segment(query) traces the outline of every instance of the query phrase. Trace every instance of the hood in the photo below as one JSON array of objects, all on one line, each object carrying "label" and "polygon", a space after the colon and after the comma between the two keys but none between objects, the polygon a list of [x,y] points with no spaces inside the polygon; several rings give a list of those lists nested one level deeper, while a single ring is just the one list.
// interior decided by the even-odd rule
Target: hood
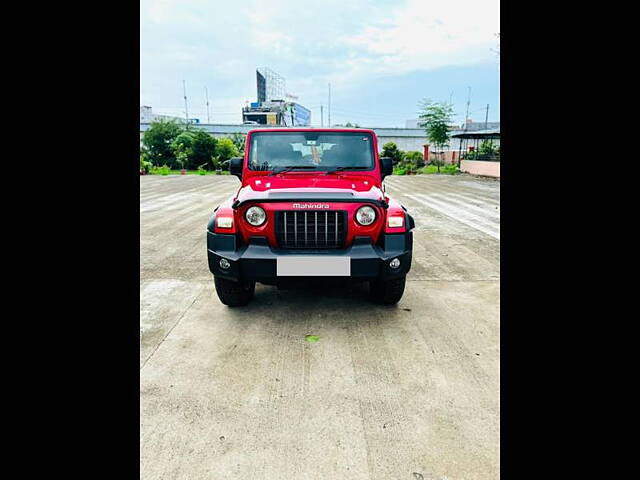
[{"label": "hood", "polygon": [[380,201],[384,200],[384,193],[369,177],[363,178],[331,175],[313,176],[314,177],[296,175],[295,178],[276,176],[259,176],[251,178],[248,183],[239,190],[236,200],[241,203],[248,201],[270,198],[294,199],[296,193],[307,195],[317,193],[328,198],[332,195]]}]

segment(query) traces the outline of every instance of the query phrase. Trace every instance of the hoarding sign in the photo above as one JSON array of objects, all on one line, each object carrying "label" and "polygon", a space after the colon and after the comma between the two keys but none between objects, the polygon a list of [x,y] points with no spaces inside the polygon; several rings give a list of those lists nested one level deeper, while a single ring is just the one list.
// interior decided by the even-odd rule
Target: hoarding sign
[{"label": "hoarding sign", "polygon": [[293,105],[294,118],[294,122],[296,126],[310,126],[310,120],[311,114],[310,110],[306,109],[306,108],[298,104]]},{"label": "hoarding sign", "polygon": [[257,101],[260,102],[265,102],[266,100],[266,80],[264,76],[258,71],[256,69],[257,81]]}]

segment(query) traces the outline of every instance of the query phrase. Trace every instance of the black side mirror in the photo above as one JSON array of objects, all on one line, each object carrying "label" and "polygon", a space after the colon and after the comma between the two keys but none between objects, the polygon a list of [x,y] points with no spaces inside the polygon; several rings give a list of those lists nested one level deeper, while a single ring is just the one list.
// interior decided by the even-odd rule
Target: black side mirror
[{"label": "black side mirror", "polygon": [[381,167],[382,179],[383,179],[387,176],[392,174],[393,172],[393,163],[392,158],[386,157],[381,157],[380,159],[381,163]]},{"label": "black side mirror", "polygon": [[243,164],[244,158],[242,157],[234,157],[230,159],[229,170],[230,170],[230,174],[233,175],[237,176],[241,181],[242,179]]}]

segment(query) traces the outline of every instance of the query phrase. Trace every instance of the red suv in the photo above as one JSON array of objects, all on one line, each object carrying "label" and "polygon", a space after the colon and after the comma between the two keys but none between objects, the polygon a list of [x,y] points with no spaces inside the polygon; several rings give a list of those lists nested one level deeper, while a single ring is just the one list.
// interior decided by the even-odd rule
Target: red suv
[{"label": "red suv", "polygon": [[251,130],[247,136],[244,158],[233,158],[230,162],[230,172],[242,181],[238,192],[216,208],[208,223],[207,232],[208,263],[215,280],[216,291],[222,303],[231,306],[245,305],[252,299],[256,281],[268,285],[276,285],[303,277],[348,277],[354,281],[369,281],[372,297],[383,304],[396,304],[403,295],[406,276],[411,268],[413,219],[403,206],[384,193],[383,178],[393,172],[391,158],[379,158],[376,133],[367,129],[268,128]]}]

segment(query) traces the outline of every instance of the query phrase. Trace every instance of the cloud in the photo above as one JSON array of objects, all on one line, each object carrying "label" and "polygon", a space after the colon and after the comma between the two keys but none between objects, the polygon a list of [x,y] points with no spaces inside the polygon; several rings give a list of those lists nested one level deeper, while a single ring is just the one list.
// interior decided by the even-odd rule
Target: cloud
[{"label": "cloud", "polygon": [[287,78],[287,90],[300,96],[303,102],[324,98],[329,80],[336,89],[357,91],[373,79],[445,67],[497,61],[492,49],[497,43],[495,35],[499,30],[499,0],[436,2],[432,0],[376,0],[325,0],[321,1],[275,0],[212,1],[208,0],[141,0],[141,100],[147,104],[177,108],[182,99],[182,79],[186,79],[189,88],[203,91],[194,95],[198,102],[203,102],[205,85],[209,86],[210,96],[232,108],[226,99],[251,98],[255,95],[255,69],[266,65]]}]

